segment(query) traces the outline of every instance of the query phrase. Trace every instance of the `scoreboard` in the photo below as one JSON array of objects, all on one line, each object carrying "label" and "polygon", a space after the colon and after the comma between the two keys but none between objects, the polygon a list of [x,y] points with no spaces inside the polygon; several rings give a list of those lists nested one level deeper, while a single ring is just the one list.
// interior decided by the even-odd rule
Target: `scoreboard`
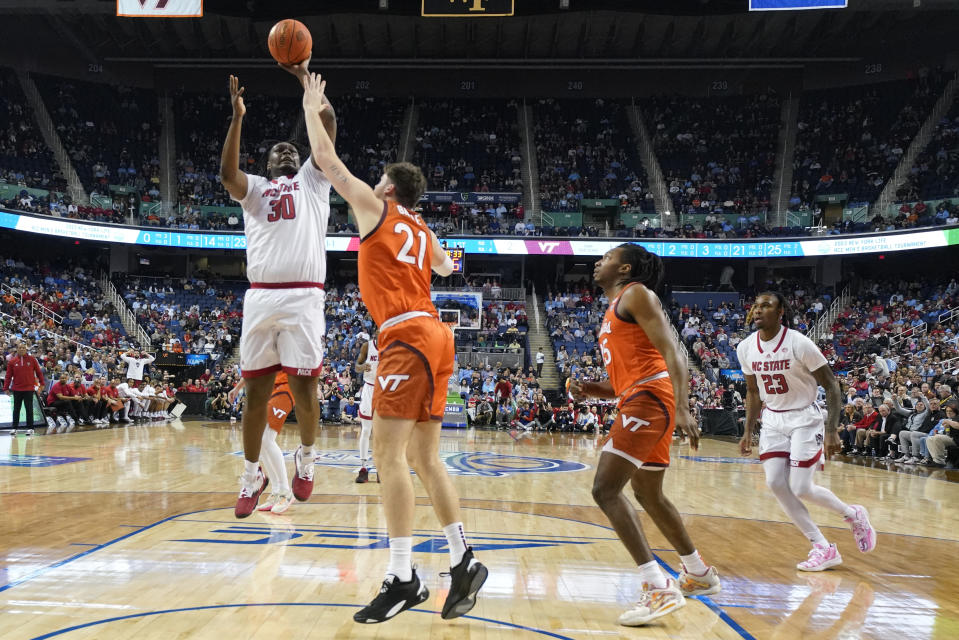
[{"label": "scoreboard", "polygon": [[499,17],[512,16],[514,12],[514,0],[422,0],[421,17]]},{"label": "scoreboard", "polygon": [[461,274],[464,272],[465,254],[464,248],[447,248],[446,250],[453,263],[453,274]]}]

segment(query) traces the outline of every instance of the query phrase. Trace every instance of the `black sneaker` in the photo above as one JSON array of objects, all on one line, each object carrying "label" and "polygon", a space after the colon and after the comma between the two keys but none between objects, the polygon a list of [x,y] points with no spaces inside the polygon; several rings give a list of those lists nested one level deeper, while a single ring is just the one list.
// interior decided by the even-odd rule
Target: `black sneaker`
[{"label": "black sneaker", "polygon": [[354,621],[358,623],[370,624],[383,622],[410,608],[427,600],[429,596],[429,592],[425,585],[422,585],[414,569],[411,581],[407,582],[400,582],[395,576],[391,576],[384,580],[379,593],[370,604],[354,614]]},{"label": "black sneaker", "polygon": [[475,606],[476,596],[488,577],[488,569],[482,564],[474,559],[471,546],[469,547],[458,565],[450,570],[451,586],[442,611],[442,619],[452,619],[466,614]]},{"label": "black sneaker", "polygon": [[354,483],[368,483],[368,470],[366,467],[362,467],[359,471],[357,476]]}]

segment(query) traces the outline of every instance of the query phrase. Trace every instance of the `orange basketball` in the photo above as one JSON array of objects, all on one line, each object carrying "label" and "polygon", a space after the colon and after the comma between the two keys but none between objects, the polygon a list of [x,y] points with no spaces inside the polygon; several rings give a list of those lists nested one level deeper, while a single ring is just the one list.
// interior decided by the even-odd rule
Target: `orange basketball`
[{"label": "orange basketball", "polygon": [[283,64],[297,64],[310,56],[312,49],[312,37],[306,26],[298,20],[292,19],[284,19],[273,26],[269,35],[268,44],[271,55],[274,59]]}]

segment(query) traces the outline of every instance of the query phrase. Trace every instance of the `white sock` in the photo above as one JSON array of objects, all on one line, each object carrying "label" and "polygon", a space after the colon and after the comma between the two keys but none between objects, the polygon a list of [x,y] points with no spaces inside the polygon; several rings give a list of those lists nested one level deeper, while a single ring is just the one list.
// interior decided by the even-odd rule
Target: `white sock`
[{"label": "white sock", "polygon": [[359,439],[359,452],[364,468],[369,458],[369,450],[370,438],[372,427],[372,420],[361,419],[361,433]]},{"label": "white sock", "polygon": [[390,555],[389,564],[386,571],[387,576],[394,575],[401,582],[409,582],[412,578],[412,537],[398,537],[389,539],[389,545]]},{"label": "white sock", "polygon": [[313,446],[302,445],[301,452],[301,457],[305,459],[308,458],[312,458],[314,454]]},{"label": "white sock", "polygon": [[277,432],[268,427],[264,431],[261,448],[260,460],[267,469],[272,485],[272,492],[280,494],[286,494],[290,493],[289,484],[289,479],[282,451],[276,441],[277,437]]},{"label": "white sock", "polygon": [[252,462],[248,460],[244,460],[244,474],[251,479],[256,477],[257,472],[259,468],[259,462]]},{"label": "white sock", "polygon": [[688,573],[699,576],[703,575],[709,570],[698,551],[694,550],[693,553],[685,556],[679,556],[683,566]]},{"label": "white sock", "polygon": [[462,522],[454,522],[444,527],[443,530],[447,540],[450,553],[450,566],[454,567],[460,564],[467,549],[465,534],[463,528]]},{"label": "white sock", "polygon": [[667,578],[657,562],[654,560],[638,566],[639,576],[642,582],[649,585],[651,588],[660,589],[667,587]]}]

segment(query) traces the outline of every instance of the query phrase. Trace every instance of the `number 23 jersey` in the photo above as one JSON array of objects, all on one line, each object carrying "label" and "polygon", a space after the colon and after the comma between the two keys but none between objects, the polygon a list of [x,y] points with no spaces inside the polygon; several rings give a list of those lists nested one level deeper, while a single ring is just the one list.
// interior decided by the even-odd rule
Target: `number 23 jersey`
[{"label": "number 23 jersey", "polygon": [[358,277],[361,296],[375,323],[381,327],[386,320],[410,312],[423,312],[438,316],[430,297],[432,242],[430,230],[418,214],[407,209],[394,201],[386,201],[381,219],[375,228],[360,241],[358,264]]},{"label": "number 23 jersey", "polygon": [[251,283],[324,283],[326,271],[326,250],[325,241],[330,209],[329,203],[331,184],[325,175],[313,165],[312,159],[308,157],[296,174],[280,176],[271,180],[261,176],[247,174],[248,192],[240,202],[244,213],[245,233],[247,240],[247,274]]},{"label": "number 23 jersey", "polygon": [[768,409],[776,411],[786,411],[806,408],[816,401],[818,384],[811,372],[827,364],[825,357],[811,340],[801,333],[783,327],[771,341],[762,341],[758,331],[751,334],[737,346],[737,355],[744,374],[755,375],[761,398]]}]

